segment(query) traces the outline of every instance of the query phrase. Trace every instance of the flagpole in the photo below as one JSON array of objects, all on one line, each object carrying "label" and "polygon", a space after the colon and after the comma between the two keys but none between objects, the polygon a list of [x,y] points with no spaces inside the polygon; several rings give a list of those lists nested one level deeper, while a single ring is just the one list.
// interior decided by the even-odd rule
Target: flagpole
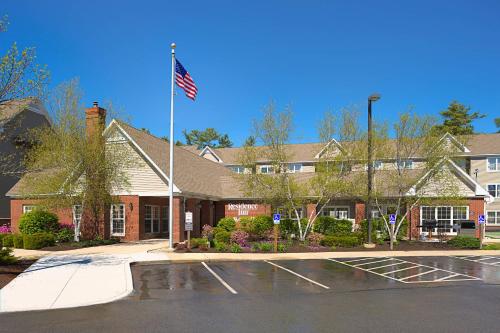
[{"label": "flagpole", "polygon": [[174,86],[175,64],[175,50],[176,44],[172,42],[171,47],[172,60],[171,73],[171,103],[170,122],[169,159],[170,164],[169,167],[169,249],[173,251],[173,187],[174,183],[173,180],[174,158],[174,151],[173,153],[174,145]]}]

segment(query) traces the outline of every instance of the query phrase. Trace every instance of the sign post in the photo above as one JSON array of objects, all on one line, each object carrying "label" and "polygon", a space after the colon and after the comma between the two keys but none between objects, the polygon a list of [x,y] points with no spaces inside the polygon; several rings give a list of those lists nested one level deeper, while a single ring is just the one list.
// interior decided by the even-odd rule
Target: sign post
[{"label": "sign post", "polygon": [[484,232],[485,222],[485,216],[482,214],[481,213],[478,217],[478,221],[480,229],[480,249],[482,249],[483,245]]},{"label": "sign post", "polygon": [[193,216],[192,212],[187,211],[186,213],[185,211],[185,229],[187,232],[188,245],[188,249],[192,248],[191,247],[190,240],[190,233],[193,229]]},{"label": "sign post", "polygon": [[280,222],[281,217],[280,214],[275,214],[273,215],[274,229],[274,252],[277,252],[278,250],[278,230]]},{"label": "sign post", "polygon": [[396,214],[390,214],[389,217],[389,222],[391,226],[391,238],[394,237],[394,232],[396,220]]}]

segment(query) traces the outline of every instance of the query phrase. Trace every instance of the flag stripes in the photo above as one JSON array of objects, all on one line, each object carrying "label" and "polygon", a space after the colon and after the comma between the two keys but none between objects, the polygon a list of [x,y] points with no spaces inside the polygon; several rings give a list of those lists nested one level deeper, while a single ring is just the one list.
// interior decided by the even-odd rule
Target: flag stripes
[{"label": "flag stripes", "polygon": [[176,84],[184,90],[187,97],[193,100],[195,100],[198,90],[192,78],[180,62],[176,58],[175,71],[175,80]]}]

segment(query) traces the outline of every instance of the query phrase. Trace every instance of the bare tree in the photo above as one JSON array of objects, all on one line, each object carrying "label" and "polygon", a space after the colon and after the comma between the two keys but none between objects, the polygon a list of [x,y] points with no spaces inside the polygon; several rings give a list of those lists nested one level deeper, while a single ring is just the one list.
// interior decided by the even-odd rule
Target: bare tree
[{"label": "bare tree", "polygon": [[[359,149],[361,132],[358,127],[356,113],[346,109],[342,111],[340,117],[336,117],[331,113],[327,113],[319,128],[321,143],[317,145],[318,151],[315,173],[303,174],[290,172],[289,165],[292,160],[288,147],[293,128],[291,108],[287,108],[282,112],[276,112],[274,104],[270,103],[265,109],[263,119],[254,123],[254,136],[263,146],[245,146],[243,154],[240,158],[241,162],[249,172],[236,176],[241,182],[243,191],[250,197],[258,198],[273,207],[280,207],[292,212],[299,231],[299,240],[304,240],[322,211],[324,206],[334,199],[349,193],[354,179],[352,171],[352,163],[362,149]],[[307,216],[307,223],[302,226],[300,210],[307,204],[314,204],[315,210]],[[271,168],[272,173],[262,173],[257,171],[257,164],[267,163]],[[350,144],[343,146],[333,139],[334,135]]]},{"label": "bare tree", "polygon": [[[87,238],[94,238],[104,233],[98,227],[110,205],[117,202],[118,198],[113,193],[128,187],[128,179],[127,168],[133,163],[129,158],[129,152],[123,144],[117,143],[106,144],[102,133],[103,127],[90,133],[85,128],[84,112],[81,102],[81,93],[77,81],[73,80],[58,87],[50,101],[50,105],[54,115],[53,127],[38,129],[33,132],[32,138],[35,144],[33,149],[28,152],[26,160],[27,173],[22,182],[23,197],[34,198],[40,200],[40,204],[49,209],[70,209],[76,205],[80,206],[83,213],[81,225],[82,237]],[[75,232],[77,238],[80,226],[77,224]]]}]

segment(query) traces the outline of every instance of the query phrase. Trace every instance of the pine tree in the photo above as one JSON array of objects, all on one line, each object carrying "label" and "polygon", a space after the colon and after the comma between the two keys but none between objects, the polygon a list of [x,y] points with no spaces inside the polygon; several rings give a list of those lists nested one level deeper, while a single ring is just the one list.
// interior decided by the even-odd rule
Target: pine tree
[{"label": "pine tree", "polygon": [[474,120],[483,118],[486,116],[477,112],[471,112],[471,107],[463,105],[457,101],[452,101],[449,105],[447,109],[440,112],[441,115],[444,119],[443,124],[435,126],[434,130],[441,133],[445,133],[447,132],[453,135],[467,135],[474,134],[474,128],[472,124]]},{"label": "pine tree", "polygon": [[497,133],[500,133],[500,118],[495,118],[494,121],[496,126],[498,130],[497,129]]}]

